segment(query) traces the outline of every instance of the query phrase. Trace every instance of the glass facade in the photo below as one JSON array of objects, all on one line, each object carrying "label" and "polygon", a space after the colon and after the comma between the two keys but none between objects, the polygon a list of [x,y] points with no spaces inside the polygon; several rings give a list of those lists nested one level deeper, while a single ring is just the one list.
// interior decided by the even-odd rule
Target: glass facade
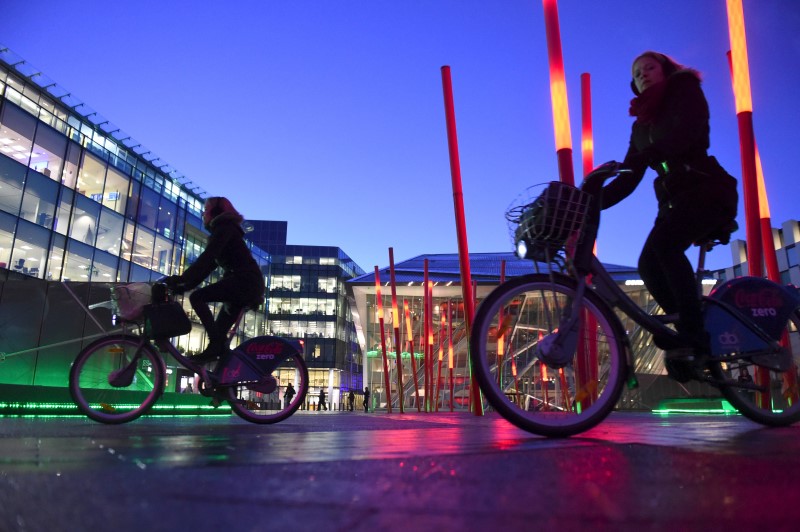
[{"label": "glass facade", "polygon": [[312,404],[321,388],[325,388],[329,403],[340,409],[344,403],[343,399],[351,389],[360,394],[362,389],[362,350],[357,338],[350,303],[346,297],[345,282],[365,272],[338,247],[286,245],[286,221],[247,221],[253,230],[247,235],[253,242],[270,253],[271,263],[268,290],[268,334],[304,339],[307,364],[309,368]]},{"label": "glass facade", "polygon": [[[35,71],[6,48],[0,47],[0,350],[5,361],[14,360],[15,371],[0,371],[0,384],[66,386],[69,362],[80,347],[80,339],[91,320],[80,304],[68,311],[71,318],[59,323],[56,346],[52,342],[53,329],[46,327],[53,308],[60,308],[65,292],[56,287],[65,282],[79,286],[86,282],[94,287],[81,303],[96,302],[98,297],[108,299],[108,283],[147,282],[182,271],[205,248],[207,236],[200,219],[204,200],[187,187],[183,177],[145,150],[54,83]],[[266,333],[266,301],[259,311],[250,311],[244,320],[240,335],[248,337]],[[180,350],[199,351],[205,346],[204,329],[198,324],[191,334],[175,339]],[[269,253],[251,244],[252,253],[267,276],[269,269]]]}]

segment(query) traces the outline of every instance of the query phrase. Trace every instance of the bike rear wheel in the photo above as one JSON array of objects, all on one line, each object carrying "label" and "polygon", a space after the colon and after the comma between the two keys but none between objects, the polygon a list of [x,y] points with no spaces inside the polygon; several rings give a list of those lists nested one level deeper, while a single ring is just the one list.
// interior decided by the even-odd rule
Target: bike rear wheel
[{"label": "bike rear wheel", "polygon": [[[308,391],[309,379],[307,366],[301,354],[297,353],[286,358],[281,363],[272,373],[259,383],[241,383],[227,387],[227,399],[235,413],[242,418],[252,423],[265,424],[277,423],[291,416],[304,402]],[[297,392],[288,402],[285,397],[285,391],[290,382]]]},{"label": "bike rear wheel", "polygon": [[499,286],[480,304],[471,333],[471,356],[475,373],[487,400],[504,418],[520,428],[533,433],[553,437],[565,437],[585,431],[600,423],[613,409],[620,397],[627,372],[627,363],[624,331],[612,310],[592,292],[586,291],[581,308],[578,344],[568,363],[560,369],[544,363],[537,354],[537,343],[558,327],[560,318],[568,312],[574,302],[576,283],[571,279],[560,275],[554,284],[547,275],[536,274],[513,279]]},{"label": "bike rear wheel", "polygon": [[730,362],[714,361],[710,364],[713,377],[721,381],[738,380],[740,374],[746,371],[752,377],[754,384],[761,386],[761,390],[749,390],[734,386],[721,386],[721,392],[731,405],[747,418],[766,426],[788,426],[800,420],[800,394],[797,371],[798,363],[800,363],[800,312],[794,311],[785,327],[786,347],[791,355],[793,363],[786,372],[773,371],[757,365],[747,358]]},{"label": "bike rear wheel", "polygon": [[120,334],[102,338],[90,344],[79,353],[72,365],[69,378],[69,388],[71,396],[81,412],[96,421],[109,424],[117,424],[134,420],[149,410],[161,395],[164,389],[165,375],[163,361],[152,345],[137,336]]}]

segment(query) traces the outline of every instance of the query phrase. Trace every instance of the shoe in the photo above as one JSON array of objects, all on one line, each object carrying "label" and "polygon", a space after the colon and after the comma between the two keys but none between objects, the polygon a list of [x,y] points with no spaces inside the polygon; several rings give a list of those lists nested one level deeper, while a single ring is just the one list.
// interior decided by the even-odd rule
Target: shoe
[{"label": "shoe", "polygon": [[190,358],[192,361],[201,364],[205,364],[216,360],[227,351],[226,347],[224,342],[216,341],[212,340],[205,350],[195,355]]}]

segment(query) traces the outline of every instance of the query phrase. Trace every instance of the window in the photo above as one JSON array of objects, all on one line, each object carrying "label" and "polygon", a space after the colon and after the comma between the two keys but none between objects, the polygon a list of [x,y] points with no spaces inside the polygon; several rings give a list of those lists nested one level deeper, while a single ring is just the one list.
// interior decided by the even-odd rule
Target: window
[{"label": "window", "polygon": [[30,164],[30,167],[50,178],[56,180],[60,180],[61,173],[64,163],[64,159],[67,147],[67,139],[61,134],[52,128],[39,124],[36,134],[34,146]]},{"label": "window", "polygon": [[2,210],[16,216],[19,214],[25,175],[27,168],[7,157],[0,157],[0,210]]},{"label": "window", "polygon": [[63,269],[63,280],[82,281],[88,281],[92,273],[92,248],[88,245],[72,240],[68,241],[67,255]]},{"label": "window", "polygon": [[72,190],[65,187],[61,187],[61,197],[58,204],[58,210],[56,214],[55,226],[55,230],[62,235],[66,235],[68,230],[72,205],[74,198],[74,193]]},{"label": "window", "polygon": [[82,164],[78,176],[77,187],[76,191],[96,201],[101,203],[103,195],[103,185],[105,180],[106,166],[105,162],[101,160],[87,151],[84,151]]},{"label": "window", "polygon": [[0,211],[0,267],[8,268],[10,263],[11,249],[16,227],[17,221],[15,217]]},{"label": "window", "polygon": [[0,152],[26,166],[29,162],[32,146],[32,141],[36,124],[36,120],[30,115],[14,105],[6,103],[3,107],[0,117]]},{"label": "window", "polygon": [[78,241],[89,245],[94,246],[97,233],[97,225],[100,208],[100,205],[83,196],[78,195],[76,199],[71,221],[69,236]]},{"label": "window", "polygon": [[26,185],[21,208],[20,217],[49,229],[53,226],[56,202],[59,187],[57,183],[35,172],[29,172],[28,176],[26,180]]},{"label": "window", "polygon": [[61,280],[63,264],[65,252],[65,243],[66,239],[64,236],[56,234],[53,238],[49,259],[47,263],[46,274],[45,278],[48,280]]},{"label": "window", "polygon": [[117,256],[120,254],[124,218],[120,215],[107,209],[102,209],[101,212],[97,238],[96,244],[96,248]]},{"label": "window", "polygon": [[155,235],[153,232],[142,227],[137,227],[135,243],[133,248],[132,261],[137,264],[149,269],[153,266],[153,251],[155,240]]},{"label": "window", "polygon": [[129,183],[129,179],[120,172],[113,168],[109,168],[106,179],[104,190],[102,197],[102,204],[120,214],[124,214],[128,195]]}]

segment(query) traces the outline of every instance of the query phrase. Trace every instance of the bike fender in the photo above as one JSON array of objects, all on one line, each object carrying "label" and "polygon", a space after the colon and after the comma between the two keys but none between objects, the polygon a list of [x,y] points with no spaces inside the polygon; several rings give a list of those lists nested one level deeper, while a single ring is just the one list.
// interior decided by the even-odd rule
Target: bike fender
[{"label": "bike fender", "polygon": [[[780,340],[784,327],[791,316],[800,306],[800,293],[793,287],[783,286],[764,278],[750,277],[743,277],[730,280],[715,288],[709,296],[710,299],[720,301],[740,314],[742,318],[750,320],[772,339]],[[744,327],[729,318],[717,318],[718,313],[713,306],[707,309],[708,324],[710,332],[723,322],[727,322],[731,327]],[[736,333],[736,331],[721,331],[723,332]]]},{"label": "bike fender", "polygon": [[223,383],[238,381],[258,380],[264,375],[269,375],[285,360],[290,357],[302,352],[300,348],[302,344],[296,340],[292,340],[271,336],[260,336],[247,341],[233,349],[229,357],[218,371]]}]

